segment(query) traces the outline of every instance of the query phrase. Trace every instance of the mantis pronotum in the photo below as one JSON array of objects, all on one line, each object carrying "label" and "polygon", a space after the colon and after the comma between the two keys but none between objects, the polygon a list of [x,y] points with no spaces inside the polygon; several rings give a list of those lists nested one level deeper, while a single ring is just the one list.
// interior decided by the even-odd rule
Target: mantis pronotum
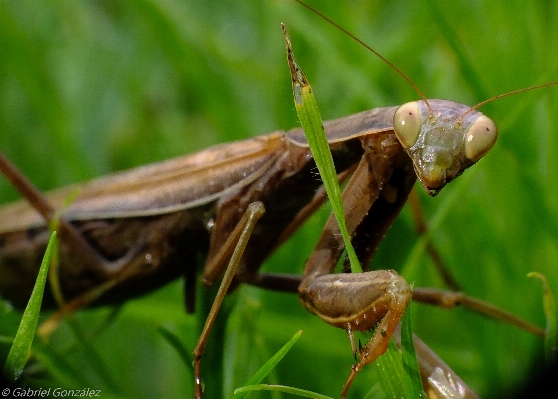
[{"label": "mantis pronotum", "polygon": [[[277,22],[288,22],[293,40],[302,41],[313,58],[309,62],[299,59],[312,79],[323,113],[329,120],[375,106],[392,105],[416,99],[416,94],[374,58],[295,6],[260,4],[257,14],[269,15],[269,19],[256,18],[239,25],[233,17],[251,13],[250,5],[221,5],[207,14],[180,7],[160,9],[178,36],[161,38],[148,13],[124,8],[123,13],[132,15],[150,35],[125,39],[157,54],[160,61],[150,61],[140,49],[130,50],[137,57],[131,77],[124,78],[121,71],[130,68],[130,61],[115,55],[99,31],[72,25],[66,12],[74,12],[86,19],[101,15],[109,26],[133,29],[130,21],[121,21],[114,10],[90,9],[84,4],[49,10],[56,24],[77,34],[72,38],[37,23],[27,30],[26,19],[6,5],[2,18],[14,18],[16,26],[11,32],[25,32],[39,60],[11,57],[2,80],[5,87],[0,145],[42,189],[77,181],[107,172],[201,149],[213,143],[232,140],[221,132],[231,132],[245,138],[273,130],[296,126],[285,70],[282,39]],[[552,278],[556,212],[553,202],[556,178],[553,165],[552,113],[548,109],[554,90],[544,90],[495,103],[482,110],[498,123],[502,135],[494,153],[455,183],[435,201],[423,201],[428,215],[436,215],[436,209],[450,209],[432,237],[442,247],[446,262],[464,284],[467,292],[542,324],[540,309],[538,285],[524,278],[525,273],[536,268]],[[472,104],[491,95],[553,79],[553,53],[556,24],[535,22],[553,18],[554,12],[509,5],[502,9],[490,10],[498,5],[483,5],[474,11],[466,5],[438,6],[436,15],[429,7],[414,8],[413,4],[397,6],[392,18],[388,8],[332,9],[324,10],[383,53],[405,71],[429,97],[449,98]],[[457,339],[433,344],[443,353],[454,352],[456,348],[479,353],[467,364],[460,363],[459,352],[451,363],[466,380],[471,369],[478,375],[470,377],[482,391],[507,378],[519,357],[528,368],[535,342],[508,327],[481,320],[462,311],[454,312],[416,307],[417,331],[428,344],[428,333],[447,337],[446,328]],[[263,297],[262,330],[273,330],[273,320],[284,319],[272,304],[281,298],[281,308],[292,302],[288,315],[300,312],[301,322],[292,330],[316,324],[317,336],[305,333],[307,355],[303,361],[323,365],[328,363],[313,345],[323,338],[323,347],[332,345],[323,334],[335,335],[342,346],[340,360],[332,361],[336,369],[353,361],[346,356],[346,340],[341,331],[332,331],[301,311],[296,298],[244,289],[242,294]],[[412,226],[406,213],[391,232],[376,265],[404,263],[412,247],[402,245],[401,236],[413,239]],[[279,257],[293,251],[298,258],[272,260],[267,269],[299,273],[316,239],[312,238],[306,254],[293,242]],[[453,31],[461,41],[459,45],[476,73],[464,76],[447,41]],[[412,268],[408,278],[423,286],[436,285],[428,266]],[[126,321],[136,318],[140,302],[125,306],[123,317],[113,330],[127,329]],[[91,155],[75,155],[82,147],[83,138],[68,138],[70,133],[86,133],[93,149]],[[38,142],[54,143],[69,140],[69,149],[34,150]],[[130,144],[135,154],[123,157],[117,146],[129,143],[133,134],[143,138],[139,144]],[[33,91],[21,77],[24,70],[43,84],[41,91]],[[215,33],[197,36],[187,15],[195,15],[197,32],[205,32],[209,26],[221,26]],[[115,371],[118,379],[129,373],[145,381],[144,371]],[[485,346],[503,349],[501,355],[481,356]],[[173,39],[185,45],[184,54],[166,47]],[[276,331],[267,338],[278,345],[288,336]],[[57,43],[39,41],[43,28],[56,38]],[[313,378],[330,380],[331,370],[316,370]],[[130,95],[120,83],[137,84],[142,90]],[[307,388],[336,395],[340,384],[323,390],[310,384]],[[431,26],[446,20],[450,27],[442,34]],[[181,310],[180,294],[164,308]],[[140,357],[157,358],[157,349],[145,348]],[[84,82],[76,84],[64,74],[74,70]],[[225,111],[209,101],[216,96],[218,103],[235,105]],[[74,64],[61,65],[60,47]],[[183,140],[189,127],[195,126],[196,137]],[[99,134],[109,134],[117,143],[106,144]],[[502,20],[486,23],[489,15],[503,15]],[[32,155],[32,162],[18,159],[24,151]],[[210,143],[207,133],[213,131],[221,135]],[[511,339],[517,352],[505,353]],[[192,75],[201,64],[206,75]],[[477,76],[483,91],[472,88]],[[87,52],[84,41],[94,44],[94,50]],[[126,341],[140,339],[126,331]],[[45,15],[42,9],[28,11],[33,15]],[[451,205],[452,191],[459,199]],[[253,40],[240,41],[242,33]],[[99,63],[101,58],[109,59],[109,65]],[[40,69],[41,65],[49,66],[48,74]],[[263,44],[267,35],[274,44]],[[8,186],[3,185],[0,194],[5,195]],[[170,379],[186,380],[181,374]],[[185,108],[194,111],[182,117]],[[525,23],[526,13],[534,22]],[[298,386],[297,381],[280,383]],[[172,148],[162,149],[166,141]],[[521,204],[510,198],[522,198]],[[240,65],[251,68],[242,72]]]}]

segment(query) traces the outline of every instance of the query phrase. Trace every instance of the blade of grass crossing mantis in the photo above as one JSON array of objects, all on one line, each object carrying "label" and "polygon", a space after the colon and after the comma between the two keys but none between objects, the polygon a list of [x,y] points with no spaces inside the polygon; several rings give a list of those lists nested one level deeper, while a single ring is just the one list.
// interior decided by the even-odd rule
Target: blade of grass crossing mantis
[{"label": "blade of grass crossing mantis", "polygon": [[284,25],[282,24],[286,42],[288,64],[290,68],[295,107],[313,156],[317,166],[341,232],[350,262],[352,272],[363,272],[350,240],[346,225],[341,199],[341,193],[332,157],[325,134],[322,121],[316,101],[309,83],[296,61],[292,50],[289,36]]},{"label": "blade of grass crossing mantis", "polygon": [[12,345],[3,368],[3,374],[14,382],[19,378],[27,361],[32,343],[34,338],[41,307],[42,299],[46,282],[53,248],[56,242],[56,232],[52,232],[33,290]]},{"label": "blade of grass crossing mantis", "polygon": [[[294,98],[296,110],[321,176],[342,234],[351,265],[352,272],[362,272],[361,268],[351,243],[345,222],[341,199],[341,192],[328,143],[324,132],[323,125],[317,104],[310,85],[303,72],[296,62],[286,28],[282,25],[285,36],[287,49],[287,55],[292,81]],[[401,357],[395,348],[384,355],[380,367],[391,370],[400,369],[399,373],[390,372],[389,374],[399,376],[398,381],[388,386],[381,386],[384,395],[393,394],[401,384],[402,376]]]},{"label": "blade of grass crossing mantis", "polygon": [[[345,222],[341,198],[341,193],[332,157],[323,127],[322,121],[317,104],[310,85],[303,72],[295,60],[288,34],[284,25],[282,25],[285,36],[288,62],[291,74],[295,107],[313,156],[322,178],[342,235],[350,262],[352,272],[363,272],[352,246]],[[409,315],[404,315],[402,337],[402,355],[391,340],[389,351],[378,359],[380,369],[385,370],[385,375],[396,376],[392,384],[382,384],[381,389],[384,395],[391,397],[401,396],[401,381],[403,381],[405,396],[411,398],[420,398],[424,396],[413,343]]]}]

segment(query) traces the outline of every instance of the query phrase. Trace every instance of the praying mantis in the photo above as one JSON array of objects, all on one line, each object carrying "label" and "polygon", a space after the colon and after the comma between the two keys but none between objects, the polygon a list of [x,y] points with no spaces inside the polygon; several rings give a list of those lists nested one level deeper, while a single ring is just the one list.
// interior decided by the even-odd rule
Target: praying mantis
[{"label": "praying mantis", "polygon": [[[115,148],[116,144],[104,145],[96,135],[101,132],[111,134],[121,143],[127,143],[129,136],[145,129],[135,127],[145,123],[150,133],[145,133],[142,138],[151,135],[157,139],[157,143],[128,144],[136,150],[134,156],[140,156],[141,160],[131,160],[113,166],[118,169],[201,149],[212,143],[228,141],[233,138],[221,136],[210,142],[206,132],[211,131],[227,132],[232,131],[244,138],[271,131],[279,127],[290,128],[296,125],[296,118],[293,112],[289,86],[285,84],[285,70],[282,38],[277,29],[280,20],[293,24],[291,35],[306,45],[311,53],[311,61],[298,60],[304,65],[309,64],[311,68],[305,67],[307,74],[312,77],[313,86],[318,95],[323,114],[329,119],[344,116],[374,106],[395,105],[408,100],[416,100],[416,94],[398,79],[389,77],[392,73],[357,46],[347,45],[346,39],[332,31],[330,27],[321,27],[321,22],[313,20],[296,7],[272,3],[259,6],[266,7],[263,14],[269,14],[269,21],[249,20],[244,24],[237,25],[233,16],[214,36],[207,35],[205,46],[202,40],[176,20],[193,11],[189,8],[181,9],[174,17],[172,12],[178,9],[161,7],[155,9],[167,17],[167,23],[176,29],[175,37],[154,39],[148,44],[160,52],[167,55],[165,66],[155,70],[161,73],[168,68],[177,74],[200,68],[212,78],[218,78],[222,75],[232,75],[230,79],[216,80],[229,83],[216,84],[213,91],[206,87],[207,81],[196,80],[184,82],[185,78],[178,78],[175,85],[168,83],[164,85],[177,100],[169,107],[161,93],[157,93],[160,87],[154,79],[144,87],[142,104],[132,103],[126,107],[112,107],[111,94],[119,98],[121,80],[117,77],[100,80],[100,75],[110,76],[109,71],[103,72],[90,66],[82,71],[85,84],[81,85],[69,79],[61,79],[63,72],[73,67],[68,65],[60,71],[60,78],[45,81],[63,81],[54,91],[59,97],[44,98],[42,112],[33,113],[33,118],[23,118],[26,110],[41,109],[40,105],[18,108],[18,112],[9,115],[9,108],[4,108],[6,131],[14,134],[2,134],[0,141],[2,148],[18,163],[17,155],[24,148],[32,148],[45,137],[53,137],[52,141],[56,142],[56,136],[39,135],[42,130],[58,133],[58,140],[70,140],[70,149],[58,149],[46,157],[43,152],[35,153],[30,150],[34,162],[29,172],[31,179],[44,188],[88,178],[108,171],[104,165],[113,162],[117,155],[107,155],[106,148]],[[466,287],[468,293],[497,304],[527,318],[540,314],[539,287],[534,283],[524,278],[525,273],[536,268],[552,278],[553,245],[556,237],[553,230],[556,211],[553,207],[553,169],[550,163],[553,159],[552,114],[549,109],[554,91],[548,90],[491,104],[484,112],[496,120],[502,133],[495,152],[453,184],[434,201],[422,201],[426,213],[435,221],[443,216],[442,222],[432,232],[432,238],[443,250],[444,258],[458,278],[472,278]],[[414,30],[398,24],[390,28],[387,17],[388,7],[373,11],[366,9],[358,11],[344,8],[342,12],[333,11],[333,15],[341,15],[341,23],[349,28],[357,27],[358,36],[365,35],[364,41],[380,46],[380,50],[405,71],[426,92],[428,97],[441,97],[455,99],[472,104],[489,96],[543,81],[548,81],[556,69],[549,51],[544,51],[546,46],[551,49],[555,35],[545,31],[545,42],[538,43],[541,48],[531,47],[521,47],[518,55],[512,52],[513,46],[488,42],[484,36],[501,35],[511,41],[503,32],[512,32],[528,43],[531,37],[521,30],[525,10],[506,9],[500,13],[506,16],[497,28],[482,24],[473,17],[480,16],[465,6],[461,9],[445,10],[441,4],[431,8],[442,15],[441,19],[430,11],[428,15],[410,13],[427,12],[416,10],[411,6],[403,13],[398,9],[396,20],[420,21],[425,18],[431,24],[433,19],[441,25],[446,21],[464,43],[460,43],[467,51],[476,54],[470,56],[470,63],[476,68],[480,68],[474,60],[480,59],[492,67],[468,76],[473,82],[476,76],[482,83],[479,87],[486,92],[479,93],[458,68],[466,69],[462,64],[442,60],[444,54],[457,55],[447,44],[451,37],[451,31],[446,31],[446,36],[422,27],[423,37],[416,43],[417,49],[409,44],[398,50],[402,39],[398,39],[399,35],[413,37]],[[528,370],[532,353],[537,344],[531,338],[489,321],[485,322],[460,310],[454,313],[441,310],[417,306],[414,312],[417,326],[416,331],[426,342],[428,335],[448,336],[448,329],[456,340],[439,344],[437,350],[456,358],[453,362],[446,359],[464,379],[468,369],[475,369],[478,375],[486,375],[488,371],[501,370],[500,377],[486,378],[487,382],[477,381],[478,385],[492,388],[497,381],[506,379],[511,367],[516,367],[519,358]],[[351,364],[352,360],[347,354],[347,342],[341,331],[323,331],[327,328],[318,320],[314,321],[301,310],[296,297],[265,293],[244,287],[238,294],[240,303],[249,303],[256,300],[261,301],[261,311],[269,309],[269,313],[263,315],[261,321],[264,331],[279,330],[278,325],[284,326],[282,321],[293,313],[299,312],[301,321],[299,326],[308,326],[309,330],[316,329],[316,335],[306,338],[304,354],[297,356],[296,365],[325,365],[320,351],[327,351],[332,341],[340,341],[344,360],[334,361],[335,369]],[[375,264],[381,268],[386,263],[392,265],[404,264],[413,248],[405,245],[401,241],[413,241],[414,233],[407,210],[393,228]],[[267,267],[271,270],[299,273],[306,258],[311,251],[315,238],[309,238],[309,251],[305,254],[300,253],[300,242],[288,244]],[[407,266],[410,271],[408,279],[421,286],[435,285],[437,280],[428,264],[428,258],[424,257],[419,261],[425,265]],[[237,39],[231,32],[250,37],[250,24],[260,24],[257,29],[258,35],[269,35],[276,44],[274,51],[271,45],[254,44],[260,51],[245,49],[249,41]],[[72,114],[57,114],[67,107],[67,96],[71,95],[71,89],[91,93],[91,97],[76,105],[75,115],[81,115],[83,119],[70,119]],[[94,133],[89,133],[87,140],[94,143],[94,155],[75,155],[79,148],[84,146],[81,139],[67,139],[66,131],[86,131],[88,127]],[[210,17],[200,12],[193,22],[200,24],[189,28],[205,32],[208,27],[230,13],[230,8],[224,8]],[[502,346],[502,354],[491,356],[482,356],[482,360],[469,359],[469,365],[461,363],[463,355],[458,350],[484,352],[484,345],[492,347]],[[199,48],[199,52],[187,51],[190,63],[187,68],[171,49],[164,49],[173,40],[183,39],[188,50]],[[165,311],[170,313],[172,308],[181,315],[178,323],[184,323],[181,311],[182,302],[175,286],[175,297],[169,301],[156,296],[155,304],[165,303]],[[197,134],[190,136],[185,140],[177,132],[187,124],[178,113],[184,108],[194,108],[187,126],[196,126]],[[217,97],[217,103],[237,103],[228,111],[209,111],[209,100]],[[246,54],[259,53],[255,66],[251,55],[244,65],[250,66],[249,72],[238,72],[240,62],[237,57],[242,58],[242,50]],[[134,310],[134,306],[140,306],[142,299],[138,305],[131,304],[124,306],[122,317],[126,320],[137,318],[141,310]],[[329,380],[332,372],[325,369],[315,369],[311,373],[315,379]],[[50,10],[63,22],[62,13],[69,10],[78,14],[85,5],[79,5],[67,10],[58,9]],[[41,172],[45,170],[61,171],[63,176],[30,175],[35,168]],[[532,18],[551,18],[555,13],[531,9]],[[265,334],[258,329],[248,332],[238,329],[235,333],[253,334],[252,343]],[[255,320],[255,315],[238,315],[242,311],[237,309],[235,318],[248,317],[235,322],[246,325],[246,320]],[[514,348],[517,352],[505,353],[510,343],[501,337],[513,335]],[[158,351],[142,350],[141,359],[155,357]],[[94,171],[79,171],[71,164],[72,160]],[[144,81],[145,74],[138,73],[127,82]],[[130,327],[121,324],[110,328],[122,333]],[[137,15],[138,20],[154,23],[146,14]],[[497,12],[486,9],[495,6],[483,5],[483,16]],[[170,153],[162,149],[164,141],[172,142]],[[123,67],[117,63],[111,65],[111,74]],[[22,143],[25,138],[22,132],[28,135],[34,134],[23,148]],[[229,42],[219,43],[224,38],[230,38],[237,46],[228,46]],[[277,333],[269,340],[276,342],[285,337]],[[249,6],[235,10],[239,14],[250,12]],[[522,59],[535,59],[539,61],[534,66],[531,62],[520,63]],[[90,119],[89,124],[75,130],[79,121],[84,122]],[[429,68],[437,68],[435,72],[425,73],[423,79],[419,75]],[[510,202],[511,197],[525,199],[522,203]],[[155,321],[139,317],[141,322],[149,325]],[[97,52],[92,52],[89,57],[92,64],[97,57]],[[283,308],[289,301],[294,307],[290,310],[276,309]],[[319,231],[323,221],[311,221]],[[104,116],[105,124],[94,117],[97,113]],[[21,116],[17,124],[8,122],[17,115]],[[104,115],[100,103],[112,110]],[[102,10],[101,14],[115,17],[110,10]],[[121,374],[127,374],[131,366],[123,366]],[[210,116],[207,120],[198,115],[207,111]],[[288,252],[295,252],[294,258],[283,258]],[[18,92],[17,85],[6,96],[13,95]],[[336,339],[328,341],[324,334],[332,334]],[[72,55],[71,45],[77,44],[68,39],[67,45]],[[528,301],[514,293],[518,292],[529,297]],[[164,133],[171,130],[172,138],[165,138]],[[10,143],[16,141],[12,150],[15,155],[9,152]],[[129,109],[140,110],[132,117]],[[437,313],[450,320],[438,320]],[[331,392],[337,394],[339,387],[338,383]],[[386,91],[395,89],[402,91],[392,94]],[[2,186],[2,195],[8,190],[7,186]],[[138,71],[142,70],[142,63],[135,66]],[[162,76],[153,72],[153,76],[165,80]],[[344,50],[355,58],[349,60]],[[18,76],[15,69],[8,76]],[[230,49],[236,47],[237,51],[230,55]],[[285,370],[295,367],[286,363]],[[103,53],[109,59],[110,49]],[[104,82],[97,88],[93,82]],[[171,297],[172,287],[165,292]],[[56,180],[49,183],[43,181],[50,178]],[[247,119],[238,120],[240,113]],[[270,87],[274,95],[266,94]],[[152,340],[143,336],[137,340]],[[118,379],[125,377],[116,371]],[[94,39],[83,32],[84,38]],[[307,231],[300,236],[313,235]],[[482,53],[476,48],[485,46]],[[239,110],[238,103],[246,104]],[[40,101],[30,97],[29,102]],[[155,5],[145,2],[144,7]],[[472,42],[476,43],[474,47],[466,44]],[[318,43],[311,41],[318,36]],[[186,145],[193,147],[187,148],[177,148]],[[37,120],[47,121],[43,123],[33,122]],[[450,209],[444,213],[438,209]],[[517,112],[514,107],[524,108]],[[119,367],[112,363],[111,369]],[[472,380],[481,380],[473,375]],[[270,101],[260,100],[262,96]],[[452,198],[451,191],[457,191]],[[292,385],[299,385],[295,379]],[[69,156],[69,160],[64,160],[65,155]],[[480,36],[475,42],[475,34]],[[83,318],[96,316],[89,314]],[[229,333],[235,335],[234,328]],[[234,96],[227,93],[233,90]],[[461,229],[455,226],[468,226]],[[281,305],[276,304],[280,297]],[[376,27],[369,26],[378,22]],[[409,240],[400,240],[407,236]],[[481,323],[481,328],[474,323]],[[549,23],[550,30],[554,24]],[[390,51],[396,52],[392,57]],[[244,101],[233,101],[240,98]],[[175,87],[183,87],[182,91]]]}]

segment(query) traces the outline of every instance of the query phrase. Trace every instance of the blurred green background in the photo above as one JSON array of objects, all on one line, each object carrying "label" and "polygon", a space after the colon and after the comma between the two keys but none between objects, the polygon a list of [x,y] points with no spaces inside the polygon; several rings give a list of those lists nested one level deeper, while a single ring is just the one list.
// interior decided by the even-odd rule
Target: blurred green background
[{"label": "blurred green background", "polygon": [[[410,86],[371,53],[290,0],[244,1],[106,1],[0,2],[0,147],[40,188],[46,190],[120,170],[201,150],[211,145],[297,126],[280,22],[285,22],[298,60],[314,88],[324,119],[341,117],[373,107],[395,105],[419,98]],[[490,302],[544,327],[540,281],[525,278],[529,270],[544,273],[558,294],[558,87],[552,87],[499,100],[481,109],[499,125],[500,137],[493,151],[433,200],[420,193],[434,242],[466,293]],[[447,98],[472,105],[493,95],[558,79],[558,6],[555,2],[410,0],[406,1],[308,1],[314,6],[366,42],[404,71],[429,98]],[[26,378],[34,386],[103,389],[103,397],[190,397],[193,375],[174,349],[154,329],[161,324],[176,332],[191,351],[197,337],[198,319],[183,312],[180,281],[156,293],[127,303],[86,349],[74,345],[75,336],[65,326],[55,333],[39,362],[32,362]],[[276,370],[271,382],[303,388],[337,397],[353,362],[346,336],[303,310],[297,297],[242,286],[228,303],[232,313],[216,345],[224,349],[222,377],[210,375],[218,360],[205,360],[207,397],[227,397],[299,329],[305,330],[301,339]],[[513,392],[543,361],[542,341],[517,329],[461,309],[449,311],[413,303],[413,329],[482,397],[493,398]],[[398,269],[415,286],[442,286],[427,255],[417,251],[417,239],[409,209],[405,209],[386,239],[373,267]],[[262,267],[267,270],[301,273],[324,220],[322,213]],[[92,333],[110,312],[109,308],[81,312],[76,316],[86,333]],[[351,397],[363,397],[373,384],[373,366],[358,375]],[[19,195],[0,178],[0,204],[17,199]],[[105,365],[113,385],[92,365],[91,349]],[[11,330],[14,313],[3,314],[2,330]],[[52,362],[57,365],[52,378],[46,370]],[[265,392],[253,397],[271,397]]]}]

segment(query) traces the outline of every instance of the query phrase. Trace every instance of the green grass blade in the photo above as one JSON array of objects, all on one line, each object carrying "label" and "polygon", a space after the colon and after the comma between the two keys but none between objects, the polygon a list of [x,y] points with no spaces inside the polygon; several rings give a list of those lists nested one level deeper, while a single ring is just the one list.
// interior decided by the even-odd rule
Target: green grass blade
[{"label": "green grass blade", "polygon": [[403,368],[403,379],[405,390],[405,398],[426,398],[426,394],[423,392],[423,388],[413,340],[413,336],[411,326],[410,306],[408,306],[402,319],[401,324],[401,348]]},{"label": "green grass blade", "polygon": [[66,352],[55,350],[52,346],[40,339],[37,339],[33,345],[33,351],[34,357],[47,371],[50,376],[61,386],[69,388],[76,388],[90,386],[94,386],[93,381],[89,379],[81,369],[76,369],[66,357]]},{"label": "green grass blade", "polygon": [[387,396],[383,394],[383,393],[379,384],[380,383],[375,383],[372,387],[364,397],[363,399],[383,399]]},{"label": "green grass blade", "polygon": [[[255,385],[260,383],[283,358],[289,351],[300,337],[303,331],[298,331],[288,342],[257,371],[250,379],[246,382],[245,387]],[[249,390],[244,391],[239,388],[235,392],[233,399],[240,399],[245,397],[249,392]]]},{"label": "green grass blade", "polygon": [[392,397],[419,398],[424,398],[423,389],[413,344],[412,341],[412,332],[409,325],[405,326],[405,324],[410,324],[410,318],[406,313],[402,321],[401,338],[401,351],[396,345],[393,339],[389,342],[388,350],[371,365],[374,369],[374,378],[377,382],[372,387],[365,397],[370,399],[379,397],[384,398]]},{"label": "green grass blade", "polygon": [[191,352],[184,345],[182,341],[178,335],[167,327],[163,325],[156,326],[156,331],[170,344],[179,355],[189,370],[193,370],[193,364],[194,358]]},{"label": "green grass blade", "polygon": [[[296,110],[324,184],[343,237],[351,264],[351,272],[362,272],[361,268],[351,243],[345,222],[341,198],[341,192],[328,142],[324,132],[323,125],[317,104],[310,85],[303,72],[295,61],[290,42],[286,29],[284,29],[286,39],[288,60],[293,84],[293,92]],[[404,392],[421,393],[422,389],[416,358],[412,341],[412,335],[409,324],[409,334],[411,342],[412,353],[406,353],[406,360],[410,362],[414,361],[416,374],[412,376],[407,376],[407,367],[402,365],[402,357],[392,340],[387,352],[376,360],[378,368],[383,376],[380,380],[380,391],[387,397],[400,397]],[[418,387],[415,381],[418,375]],[[421,397],[417,395],[408,397]]]},{"label": "green grass blade", "polygon": [[97,351],[93,343],[89,340],[80,324],[73,314],[67,314],[65,317],[67,322],[77,341],[78,346],[85,354],[89,360],[89,364],[97,373],[100,378],[113,393],[121,393],[122,391],[117,381],[113,376],[113,374],[110,369]]},{"label": "green grass blade", "polygon": [[376,377],[377,383],[372,388],[373,391],[379,389],[383,397],[401,397],[404,395],[403,382],[403,369],[400,350],[399,350],[392,339],[389,343],[387,351],[376,360],[373,365],[375,367],[377,378]]},{"label": "green grass blade", "polygon": [[325,134],[318,106],[311,87],[303,72],[297,64],[293,54],[288,34],[285,27],[283,26],[286,41],[288,61],[291,73],[295,106],[300,121],[327,193],[349,256],[352,272],[363,272],[350,240],[345,220],[341,197],[341,193],[333,160]]},{"label": "green grass blade", "polygon": [[547,361],[557,360],[558,346],[558,326],[555,300],[551,289],[544,275],[537,272],[530,272],[526,276],[538,278],[542,281],[543,287],[543,305],[546,318],[545,339],[544,341],[545,355]]},{"label": "green grass blade", "polygon": [[309,391],[297,388],[279,385],[257,384],[259,385],[252,385],[239,388],[235,390],[235,398],[237,393],[249,393],[253,391],[269,391],[282,392],[301,397],[316,399],[332,399],[331,397]]},{"label": "green grass blade", "polygon": [[21,374],[29,356],[31,346],[34,338],[41,307],[42,299],[47,278],[49,266],[53,247],[57,241],[56,232],[53,232],[49,241],[32,293],[24,313],[13,343],[6,360],[3,370],[3,374],[13,381],[17,380]]}]

